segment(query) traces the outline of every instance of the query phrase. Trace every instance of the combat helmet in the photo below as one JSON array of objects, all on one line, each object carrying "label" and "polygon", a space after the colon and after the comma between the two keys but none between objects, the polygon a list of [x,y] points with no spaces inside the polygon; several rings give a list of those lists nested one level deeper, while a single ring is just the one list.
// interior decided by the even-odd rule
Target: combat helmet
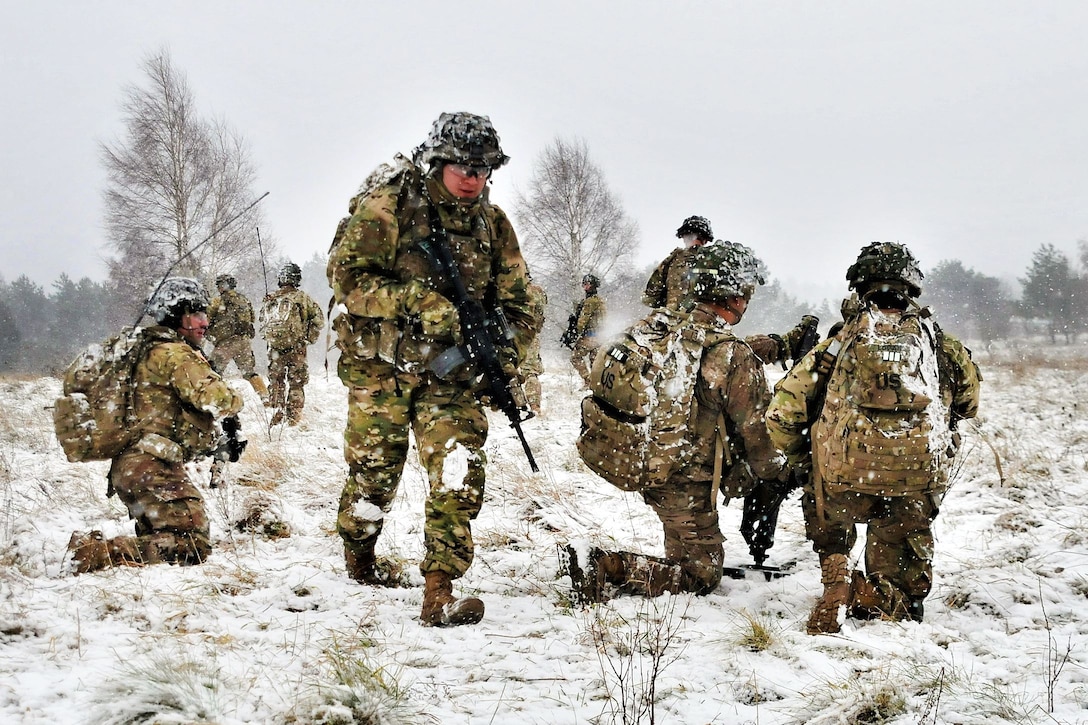
[{"label": "combat helmet", "polygon": [[289,286],[298,287],[301,282],[302,276],[301,268],[296,264],[292,262],[287,262],[279,271],[277,279],[279,287]]},{"label": "combat helmet", "polygon": [[588,273],[583,276],[581,284],[584,285],[588,284],[592,287],[592,291],[596,292],[599,288],[600,284],[599,278],[595,275],[591,273]]},{"label": "combat helmet", "polygon": [[189,313],[206,311],[210,301],[208,293],[203,284],[196,279],[184,277],[167,277],[153,292],[146,304],[146,312],[154,318],[158,324],[170,327],[180,326],[182,316]]},{"label": "combat helmet", "polygon": [[219,288],[225,287],[232,290],[236,288],[237,282],[235,276],[228,274],[221,274],[216,277],[215,282],[216,287]]},{"label": "combat helmet", "polygon": [[751,297],[757,286],[765,284],[766,267],[750,248],[738,243],[717,240],[698,248],[691,260],[692,289],[691,293],[695,300],[720,301],[735,297]]},{"label": "combat helmet", "polygon": [[442,113],[434,122],[428,138],[414,150],[414,163],[424,168],[433,168],[439,162],[444,162],[497,169],[510,160],[502,151],[498,134],[488,117],[464,112],[451,113]]},{"label": "combat helmet", "polygon": [[681,226],[677,229],[676,236],[679,238],[687,234],[694,234],[697,239],[701,239],[705,242],[710,242],[714,238],[712,229],[709,220],[701,216],[690,216],[684,220]]},{"label": "combat helmet", "polygon": [[906,246],[899,243],[889,242],[874,242],[863,248],[855,262],[847,269],[846,278],[850,283],[849,287],[863,293],[872,287],[874,283],[887,282],[897,282],[905,285],[911,298],[920,296],[923,276],[917,260]]}]

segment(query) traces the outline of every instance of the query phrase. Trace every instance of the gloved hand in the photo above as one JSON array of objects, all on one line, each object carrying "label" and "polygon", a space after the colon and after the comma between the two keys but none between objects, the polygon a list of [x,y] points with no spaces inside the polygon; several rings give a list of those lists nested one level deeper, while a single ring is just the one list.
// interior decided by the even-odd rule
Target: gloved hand
[{"label": "gloved hand", "polygon": [[458,312],[452,303],[444,296],[431,290],[417,304],[416,313],[419,318],[423,334],[438,339],[447,339],[455,337],[455,332],[460,330]]},{"label": "gloved hand", "polygon": [[774,335],[753,335],[745,338],[745,341],[760,359],[763,362],[767,364],[776,362],[783,358],[781,356],[781,351],[783,347],[782,340]]}]

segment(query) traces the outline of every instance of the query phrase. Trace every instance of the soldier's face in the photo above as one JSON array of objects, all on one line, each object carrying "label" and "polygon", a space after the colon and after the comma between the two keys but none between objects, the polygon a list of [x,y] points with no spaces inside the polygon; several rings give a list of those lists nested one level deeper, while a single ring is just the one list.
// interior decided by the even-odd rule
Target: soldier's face
[{"label": "soldier's face", "polygon": [[464,199],[473,199],[479,197],[486,185],[488,176],[484,174],[468,175],[460,172],[463,167],[455,164],[446,164],[442,170],[442,183],[454,196]]},{"label": "soldier's face", "polygon": [[183,315],[181,319],[181,325],[178,329],[180,336],[192,344],[198,347],[203,343],[208,326],[208,318],[206,312],[195,312]]}]

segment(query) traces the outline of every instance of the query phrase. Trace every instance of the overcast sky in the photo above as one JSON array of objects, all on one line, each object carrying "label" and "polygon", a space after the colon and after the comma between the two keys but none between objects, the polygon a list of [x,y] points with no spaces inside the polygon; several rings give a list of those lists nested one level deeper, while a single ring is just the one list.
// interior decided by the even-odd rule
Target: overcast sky
[{"label": "overcast sky", "polygon": [[1035,249],[1048,242],[1072,255],[1088,234],[1088,2],[893,2],[595,2],[591,0],[476,2],[27,2],[3,0],[1,85],[2,275],[8,282],[23,274],[48,287],[60,274],[104,280],[103,183],[99,144],[122,137],[120,102],[125,85],[142,82],[141,60],[165,47],[205,113],[223,118],[247,138],[257,167],[267,230],[298,263],[325,251],[348,200],[373,166],[420,143],[438,112],[461,110],[490,115],[513,162],[496,174],[492,199],[513,213],[514,190],[525,188],[538,154],[555,136],[583,139],[626,209],[642,228],[636,263],[655,262],[677,243],[674,229],[691,213],[710,217],[717,237],[750,244],[783,282],[817,279],[841,291],[845,269],[869,240],[898,240],[912,247],[925,269],[952,257],[983,273],[1012,279],[1023,274]]}]

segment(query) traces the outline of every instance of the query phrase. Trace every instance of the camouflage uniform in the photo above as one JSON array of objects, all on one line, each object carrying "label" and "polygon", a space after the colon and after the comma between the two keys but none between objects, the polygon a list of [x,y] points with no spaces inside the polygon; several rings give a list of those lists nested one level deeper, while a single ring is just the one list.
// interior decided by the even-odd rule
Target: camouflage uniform
[{"label": "camouflage uniform", "polygon": [[445,288],[417,244],[431,234],[429,214],[435,204],[470,296],[477,299],[494,298],[515,330],[514,350],[504,350],[507,366],[516,365],[524,356],[536,324],[529,299],[527,270],[512,226],[502,210],[488,201],[486,187],[480,197],[465,200],[452,195],[435,176],[405,162],[398,173],[348,206],[352,214],[335,239],[327,270],[339,314],[334,321],[341,353],[337,371],[349,390],[344,452],[349,471],[339,506],[337,529],[343,539],[350,573],[353,561],[369,558],[398,488],[408,450],[410,429],[431,487],[425,508],[424,536],[426,552],[419,568],[426,575],[442,571],[452,579],[462,576],[474,558],[471,525],[483,502],[486,457],[483,449],[488,429],[486,409],[479,399],[482,384],[471,370],[460,370],[453,380],[441,380],[426,367],[434,356],[454,344],[460,328],[443,310],[453,309],[440,291]]},{"label": "camouflage uniform", "polygon": [[[922,490],[885,490],[880,494],[861,491],[849,483],[822,479],[816,470],[805,487],[802,502],[808,536],[823,565],[835,555],[847,557],[856,542],[856,523],[867,523],[865,554],[866,579],[860,572],[853,573],[850,616],[866,618],[877,612],[896,619],[909,618],[921,621],[923,610],[922,603],[932,587],[933,524],[945,489],[944,475],[938,475]],[[771,440],[785,453],[792,466],[808,472],[813,468],[809,430],[828,378],[816,372],[819,361],[831,343],[831,337],[815,347],[777,385],[766,417]],[[956,338],[942,333],[938,356],[942,405],[951,422],[977,415],[981,377],[967,350]],[[810,633],[838,630],[838,624],[810,622]],[[825,573],[828,579],[843,577],[843,571]]]},{"label": "camouflage uniform", "polygon": [[116,537],[107,542],[111,562],[200,564],[213,549],[202,495],[187,476],[185,463],[209,455],[220,440],[215,419],[239,413],[244,401],[215,373],[201,352],[183,340],[170,328],[158,326],[146,329],[143,334],[155,342],[135,370],[134,416],[141,437],[113,460],[109,474],[110,494],[116,493],[135,521],[136,537]]},{"label": "camouflage uniform", "polygon": [[529,284],[528,291],[531,302],[535,336],[529,346],[524,360],[520,367],[523,386],[527,400],[532,410],[536,414],[541,413],[542,393],[539,377],[544,371],[540,346],[540,333],[543,327],[547,297],[543,288],[534,282]]},{"label": "camouflage uniform", "polygon": [[585,299],[579,302],[574,313],[577,321],[575,330],[576,340],[572,349],[571,362],[585,384],[588,386],[595,353],[600,345],[597,337],[605,316],[605,304],[598,294],[594,292],[587,292]]},{"label": "camouflage uniform", "polygon": [[228,289],[212,301],[208,308],[209,328],[207,334],[215,345],[210,357],[211,366],[222,375],[230,363],[235,362],[243,378],[250,379],[257,375],[255,368],[256,363],[252,349],[251,341],[255,334],[253,308],[247,298],[233,289]]},{"label": "camouflage uniform", "polygon": [[307,346],[318,340],[323,324],[323,312],[320,306],[304,291],[288,285],[282,287],[268,296],[264,304],[283,298],[289,299],[296,305],[302,320],[303,338],[293,345],[284,349],[268,344],[270,406],[278,410],[273,419],[274,424],[279,422],[285,413],[288,422],[293,425],[299,423],[305,402],[305,386],[309,380],[307,357]]}]

